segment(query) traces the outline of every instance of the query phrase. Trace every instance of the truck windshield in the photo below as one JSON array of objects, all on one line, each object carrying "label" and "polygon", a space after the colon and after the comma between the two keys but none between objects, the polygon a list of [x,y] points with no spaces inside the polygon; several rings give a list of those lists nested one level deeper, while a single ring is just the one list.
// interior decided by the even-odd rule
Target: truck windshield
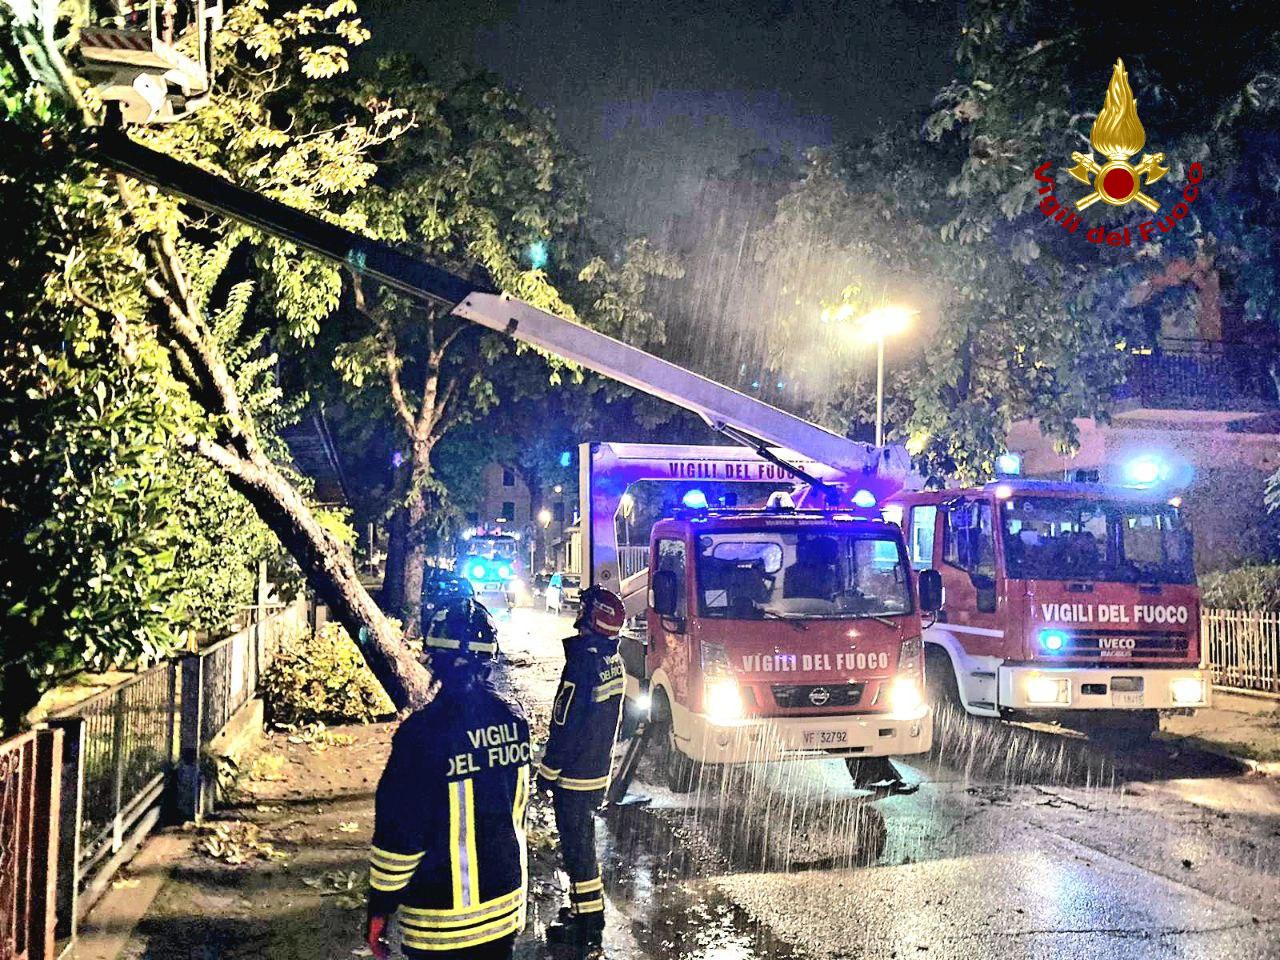
[{"label": "truck windshield", "polygon": [[905,557],[898,541],[892,537],[849,533],[840,530],[802,532],[772,530],[738,531],[701,535],[698,539],[697,573],[700,616],[729,619],[833,619],[896,616],[911,612],[912,608]]},{"label": "truck windshield", "polygon": [[1046,497],[1017,497],[1004,502],[1002,512],[1006,566],[1011,579],[1059,579],[1178,584],[1194,582],[1190,538],[1176,510],[1171,505],[1119,500]]}]

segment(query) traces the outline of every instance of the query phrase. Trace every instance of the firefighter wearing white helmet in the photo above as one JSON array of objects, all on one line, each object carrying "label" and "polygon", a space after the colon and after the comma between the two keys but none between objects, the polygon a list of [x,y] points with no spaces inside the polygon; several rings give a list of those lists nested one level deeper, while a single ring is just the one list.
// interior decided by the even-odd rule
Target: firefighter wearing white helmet
[{"label": "firefighter wearing white helmet", "polygon": [[624,687],[623,663],[617,652],[617,638],[626,617],[623,602],[616,594],[595,585],[583,592],[574,635],[564,640],[565,666],[553,706],[550,737],[537,770],[539,788],[551,793],[565,871],[570,879],[570,905],[561,909],[558,921],[547,928],[548,943],[570,947],[584,955],[600,948],[604,926],[604,900],[602,879],[595,851],[595,811],[600,807],[609,783],[612,750],[620,720]]}]

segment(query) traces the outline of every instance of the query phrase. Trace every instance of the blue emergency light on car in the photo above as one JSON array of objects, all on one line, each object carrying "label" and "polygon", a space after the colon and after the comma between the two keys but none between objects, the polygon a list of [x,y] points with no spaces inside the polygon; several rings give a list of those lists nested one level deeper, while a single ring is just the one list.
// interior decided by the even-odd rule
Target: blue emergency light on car
[{"label": "blue emergency light on car", "polygon": [[1124,466],[1124,477],[1127,484],[1138,487],[1149,487],[1154,485],[1167,475],[1167,467],[1160,458],[1150,455],[1142,455],[1129,460]]},{"label": "blue emergency light on car", "polygon": [[1055,653],[1059,652],[1065,647],[1068,637],[1064,631],[1055,629],[1047,629],[1041,631],[1039,635],[1039,641],[1042,647],[1048,652]]},{"label": "blue emergency light on car", "polygon": [[871,491],[864,489],[859,489],[854,495],[852,499],[853,504],[859,508],[868,509],[874,507],[878,501],[875,496]]}]

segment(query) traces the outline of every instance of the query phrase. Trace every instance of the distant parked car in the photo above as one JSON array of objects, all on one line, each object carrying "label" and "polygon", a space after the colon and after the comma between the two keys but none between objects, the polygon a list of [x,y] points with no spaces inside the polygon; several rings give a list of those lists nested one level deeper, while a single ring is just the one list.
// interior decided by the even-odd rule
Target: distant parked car
[{"label": "distant parked car", "polygon": [[547,585],[545,593],[546,599],[546,609],[560,613],[566,608],[575,609],[580,599],[580,577],[571,574],[555,573],[551,577]]},{"label": "distant parked car", "polygon": [[461,598],[475,598],[475,591],[471,583],[465,578],[445,572],[437,572],[424,577],[422,600],[422,607],[424,618],[431,615],[437,609],[448,605],[450,601]]}]

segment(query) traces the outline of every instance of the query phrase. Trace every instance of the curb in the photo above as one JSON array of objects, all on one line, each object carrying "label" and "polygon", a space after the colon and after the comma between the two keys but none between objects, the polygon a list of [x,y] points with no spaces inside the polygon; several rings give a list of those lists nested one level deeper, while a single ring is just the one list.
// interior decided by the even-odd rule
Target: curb
[{"label": "curb", "polygon": [[1239,755],[1208,741],[1192,736],[1185,736],[1163,733],[1160,739],[1167,743],[1184,743],[1204,753],[1233,761],[1245,767],[1247,771],[1246,776],[1280,777],[1280,761],[1261,761]]}]

